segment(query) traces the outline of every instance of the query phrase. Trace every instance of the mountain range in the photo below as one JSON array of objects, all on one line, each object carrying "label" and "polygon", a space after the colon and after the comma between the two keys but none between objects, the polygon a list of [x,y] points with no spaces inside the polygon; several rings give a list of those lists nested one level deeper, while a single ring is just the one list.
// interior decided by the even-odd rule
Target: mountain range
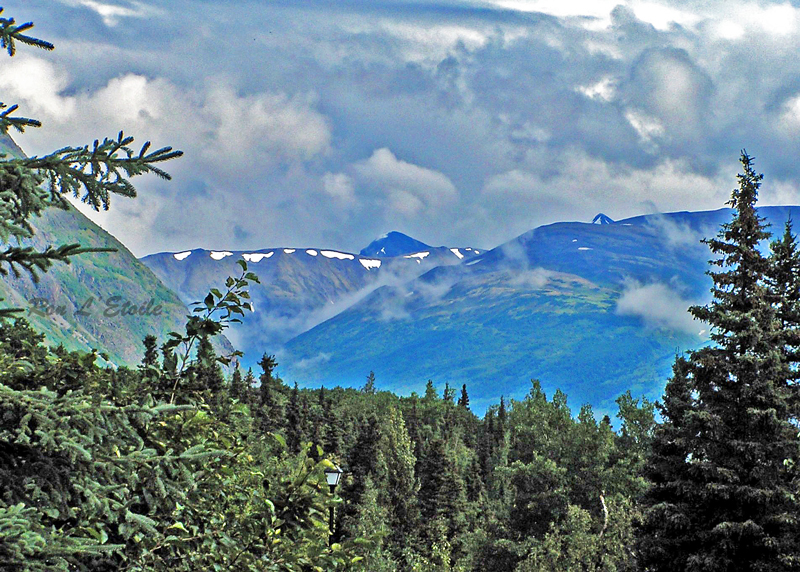
[{"label": "mountain range", "polygon": [[[732,214],[728,208],[715,211],[646,215],[615,222],[605,216],[596,217],[596,224],[565,222],[540,227],[455,266],[434,268],[410,282],[382,286],[339,314],[290,340],[281,354],[284,378],[308,385],[359,384],[373,370],[379,386],[403,393],[421,390],[429,378],[439,386],[467,384],[472,403],[479,411],[504,396],[521,399],[530,388],[530,379],[538,379],[549,394],[559,388],[567,394],[573,407],[588,402],[600,412],[612,412],[614,399],[627,390],[654,400],[660,397],[676,354],[707,344],[706,325],[693,321],[686,308],[709,301],[710,278],[706,275],[710,253],[701,240],[715,235]],[[800,214],[799,207],[762,207],[758,212],[780,233],[785,221]]]},{"label": "mountain range", "polygon": [[392,232],[372,242],[358,254],[315,247],[281,247],[247,251],[212,251],[201,249],[179,252],[158,253],[144,257],[142,261],[187,304],[203,299],[211,287],[219,287],[228,275],[238,275],[237,259],[247,261],[248,269],[259,276],[261,284],[252,284],[250,291],[254,312],[246,316],[242,324],[228,331],[233,344],[245,353],[244,364],[249,366],[258,361],[263,353],[279,353],[283,345],[294,337],[333,317],[377,288],[390,284],[405,283],[433,268],[455,264],[479,255],[484,250],[471,247],[433,247],[398,232]]}]

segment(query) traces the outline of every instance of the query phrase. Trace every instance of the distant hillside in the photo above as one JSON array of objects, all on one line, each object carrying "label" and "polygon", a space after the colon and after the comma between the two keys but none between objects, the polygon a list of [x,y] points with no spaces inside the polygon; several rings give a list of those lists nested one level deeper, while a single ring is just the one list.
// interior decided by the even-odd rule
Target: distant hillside
[{"label": "distant hillside", "polygon": [[[604,224],[558,223],[539,228],[456,266],[433,269],[409,283],[382,287],[342,313],[287,342],[282,364],[283,378],[309,386],[361,384],[368,371],[374,370],[379,386],[402,392],[423,391],[426,379],[458,386],[466,382],[473,405],[479,409],[503,395],[521,398],[529,388],[530,378],[539,378],[549,393],[561,387],[577,406],[585,401],[609,412],[616,397],[626,390],[659,398],[676,353],[702,345],[707,339],[706,325],[692,321],[686,310],[690,304],[706,302],[711,281],[705,274],[710,253],[700,239],[716,234],[720,224],[730,219],[729,209],[719,211],[642,216],[616,222],[605,217]],[[800,220],[800,207],[767,207],[759,210],[779,233],[789,215]]]},{"label": "distant hillside", "polygon": [[[49,344],[63,344],[67,349],[84,350],[95,348],[107,352],[112,363],[134,365],[140,361],[143,353],[141,341],[146,334],[156,335],[163,343],[168,332],[183,327],[188,310],[178,297],[160,282],[152,272],[129,252],[125,246],[74,208],[64,211],[51,208],[32,221],[37,233],[29,243],[41,249],[48,244],[79,243],[83,246],[114,248],[116,253],[88,253],[73,257],[70,264],[57,264],[35,284],[26,273],[16,279],[12,274],[0,280],[0,295],[3,307],[18,307],[26,310],[23,315],[40,331],[45,333]],[[16,154],[22,153],[10,138],[0,136],[0,151]],[[160,315],[155,315],[160,305]]]},{"label": "distant hillside", "polygon": [[[249,269],[258,275],[261,283],[250,288],[255,311],[243,318],[243,323],[228,330],[228,336],[237,348],[245,352],[244,365],[252,365],[265,353],[277,353],[287,340],[334,316],[377,288],[389,284],[402,284],[437,266],[455,264],[475,256],[482,251],[470,248],[429,247],[420,251],[404,248],[424,244],[399,233],[391,233],[379,248],[387,247],[391,252],[402,252],[395,256],[371,256],[321,248],[271,248],[249,251],[213,251],[198,249],[182,252],[157,253],[141,259],[167,286],[179,293],[184,302],[189,303],[202,299],[211,287],[239,269],[235,261],[242,259],[248,261]],[[395,243],[396,235],[402,236],[401,244]]]}]

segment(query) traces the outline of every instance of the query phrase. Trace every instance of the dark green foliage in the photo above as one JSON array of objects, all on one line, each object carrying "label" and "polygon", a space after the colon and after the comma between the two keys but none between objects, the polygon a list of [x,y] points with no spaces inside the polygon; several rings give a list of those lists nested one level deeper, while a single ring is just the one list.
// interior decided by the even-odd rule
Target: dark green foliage
[{"label": "dark green foliage", "polygon": [[157,365],[158,356],[157,347],[157,338],[152,335],[147,335],[143,340],[143,345],[145,350],[143,358],[141,363],[143,368],[154,367]]},{"label": "dark green foliage", "polygon": [[[0,569],[26,571],[165,570],[233,569],[240,570],[303,570],[312,563],[326,570],[357,569],[358,549],[350,542],[332,551],[327,548],[327,506],[330,501],[322,470],[330,461],[314,462],[304,450],[295,456],[284,452],[281,435],[260,435],[247,408],[230,402],[226,392],[216,394],[198,385],[217,375],[218,364],[207,340],[201,340],[196,358],[179,374],[162,370],[157,363],[135,370],[105,370],[94,364],[96,355],[46,350],[40,337],[22,319],[13,324],[0,325],[0,553]],[[157,401],[152,388],[165,385],[162,378],[177,392],[176,405]],[[364,539],[363,548],[368,551],[371,540]],[[172,381],[174,374],[182,377],[180,384]],[[154,340],[148,340],[147,347],[154,351]]]},{"label": "dark green foliage", "polygon": [[[796,238],[793,233],[792,221],[788,220],[785,225],[783,237],[771,243],[772,261],[767,278],[769,300],[775,308],[775,316],[778,321],[778,337],[773,344],[781,350],[785,370],[783,376],[788,384],[795,384],[800,377],[800,315],[800,253]],[[800,415],[797,409],[799,406],[797,392],[792,392],[793,417],[797,419]]]},{"label": "dark green foliage", "polygon": [[461,394],[458,401],[458,406],[468,409],[469,407],[469,397],[467,391],[466,384],[463,384],[462,387]]},{"label": "dark green foliage", "polygon": [[329,456],[337,457],[341,447],[341,431],[340,420],[337,414],[333,408],[332,400],[328,399],[325,403],[323,409],[323,420],[325,425],[324,438],[324,451]]},{"label": "dark green foliage", "polygon": [[363,392],[369,395],[374,395],[376,390],[375,385],[375,375],[373,371],[371,371],[367,377],[366,383],[362,389]]},{"label": "dark green foliage", "polygon": [[286,437],[289,450],[296,453],[300,451],[301,445],[306,439],[304,429],[305,421],[302,415],[298,386],[295,382],[286,410]]},{"label": "dark green foliage", "polygon": [[260,385],[258,391],[258,415],[260,422],[260,430],[266,433],[273,431],[283,425],[283,409],[281,403],[281,397],[277,387],[277,382],[273,375],[274,370],[277,366],[277,362],[274,357],[264,354],[258,365],[262,368],[262,372],[259,378]]},{"label": "dark green foliage", "polygon": [[793,423],[795,398],[790,380],[789,352],[780,346],[787,343],[786,323],[793,327],[790,307],[779,302],[769,284],[769,278],[791,273],[792,247],[785,234],[771,260],[766,258],[757,247],[769,234],[754,209],[762,176],[754,172],[751,158],[743,152],[741,158],[743,170],[729,204],[734,208],[734,220],[724,225],[717,238],[706,241],[712,252],[720,257],[711,262],[720,269],[710,273],[714,282],[712,303],[691,309],[694,316],[710,324],[714,346],[691,353],[687,359],[678,359],[665,396],[664,425],[657,431],[652,454],[644,472],[654,484],[645,498],[646,513],[640,536],[641,563],[644,570],[702,569],[707,570],[794,570],[798,564],[797,515],[793,477],[784,461],[799,457],[797,429]]},{"label": "dark green foliage", "polygon": [[246,390],[244,382],[238,362],[237,362],[236,366],[232,375],[231,374],[230,391],[231,398],[236,400],[242,402],[246,395]]}]

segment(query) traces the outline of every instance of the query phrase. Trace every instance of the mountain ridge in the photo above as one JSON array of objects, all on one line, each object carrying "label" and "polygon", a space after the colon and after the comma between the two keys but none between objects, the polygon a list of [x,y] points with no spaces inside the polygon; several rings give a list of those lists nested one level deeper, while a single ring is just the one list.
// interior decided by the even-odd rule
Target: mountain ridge
[{"label": "mountain ridge", "polygon": [[[384,286],[336,316],[293,338],[284,347],[282,376],[310,387],[322,384],[357,384],[372,369],[381,383],[400,392],[422,391],[427,379],[456,386],[467,383],[472,403],[479,409],[503,396],[522,398],[532,378],[540,379],[549,393],[560,388],[573,398],[607,411],[613,410],[613,400],[626,389],[658,399],[676,354],[708,343],[704,325],[693,322],[686,312],[689,305],[706,301],[710,282],[705,273],[711,256],[701,239],[716,234],[720,224],[730,219],[730,209],[641,215],[607,224],[561,222],[538,227],[456,266],[434,268],[406,284]],[[789,215],[798,218],[800,207],[761,207],[759,211],[777,231]]]}]

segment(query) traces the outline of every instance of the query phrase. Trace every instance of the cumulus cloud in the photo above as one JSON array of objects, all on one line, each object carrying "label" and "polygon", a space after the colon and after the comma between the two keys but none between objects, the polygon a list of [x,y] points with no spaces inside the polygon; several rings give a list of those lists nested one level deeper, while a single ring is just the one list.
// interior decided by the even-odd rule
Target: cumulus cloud
[{"label": "cumulus cloud", "polygon": [[[493,0],[478,5],[462,0],[442,0],[433,6],[416,3],[329,4],[313,0],[302,5],[248,2],[219,4],[213,26],[207,19],[208,4],[179,0],[167,3],[121,0],[8,0],[5,11],[22,21],[34,20],[37,34],[58,46],[52,55],[22,49],[0,67],[2,102],[22,104],[22,113],[42,119],[46,126],[18,138],[24,150],[37,154],[125,130],[141,140],[183,149],[186,156],[166,167],[175,177],[170,184],[148,179],[137,182],[142,198],[94,217],[138,253],[205,246],[221,249],[261,247],[292,242],[358,251],[374,236],[399,227],[438,243],[495,246],[536,226],[560,220],[590,220],[599,210],[617,218],[639,214],[649,200],[661,211],[721,208],[735,182],[737,154],[743,146],[756,156],[766,177],[762,196],[772,202],[797,201],[800,176],[795,158],[800,154],[799,9],[784,1],[605,0],[601,1]],[[221,42],[216,29],[237,27],[236,39]]]},{"label": "cumulus cloud", "polygon": [[323,186],[326,193],[342,202],[344,205],[349,205],[355,202],[355,191],[353,178],[344,173],[326,173],[323,177]]},{"label": "cumulus cloud", "polygon": [[704,323],[696,321],[688,311],[689,307],[695,303],[682,297],[679,292],[662,283],[655,283],[644,285],[636,283],[632,283],[627,285],[617,302],[616,311],[619,315],[628,316],[634,316],[642,319],[650,327],[661,327],[689,334],[693,334],[703,339],[707,338],[707,327]]},{"label": "cumulus cloud", "polygon": [[452,182],[443,174],[399,159],[386,147],[374,151],[370,158],[355,165],[354,169],[360,178],[377,192],[386,195],[388,207],[401,215],[413,216],[425,209],[439,209],[457,200],[458,192]]},{"label": "cumulus cloud", "polygon": [[[157,146],[169,144],[184,151],[186,156],[165,166],[175,179],[170,184],[148,178],[133,180],[141,192],[136,200],[112,199],[112,210],[98,213],[79,205],[82,210],[140,255],[158,249],[153,240],[154,232],[180,247],[228,245],[235,225],[257,229],[259,221],[277,217],[269,201],[256,200],[252,188],[276,171],[292,169],[271,199],[289,200],[294,189],[315,185],[311,176],[304,175],[303,163],[328,153],[331,134],[327,119],[315,109],[314,97],[279,93],[237,94],[229,87],[213,81],[195,89],[181,87],[164,78],[150,78],[133,73],[116,77],[96,89],[70,95],[68,75],[42,58],[29,56],[12,60],[12,66],[0,70],[0,87],[11,101],[19,103],[24,113],[41,119],[45,127],[16,137],[28,154],[41,154],[67,145],[84,144],[104,135],[114,137],[119,129],[137,136],[138,145],[149,139]],[[308,219],[307,197],[293,204],[297,220]],[[339,193],[346,192],[346,181],[339,180]],[[172,241],[180,235],[180,245]]]}]

